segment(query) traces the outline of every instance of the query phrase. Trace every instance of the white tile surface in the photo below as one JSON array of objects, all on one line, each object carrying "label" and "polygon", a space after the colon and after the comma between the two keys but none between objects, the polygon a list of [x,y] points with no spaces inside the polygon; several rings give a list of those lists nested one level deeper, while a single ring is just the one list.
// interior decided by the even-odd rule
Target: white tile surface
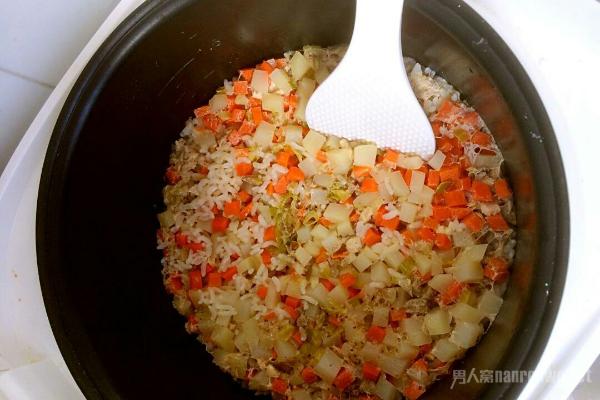
[{"label": "white tile surface", "polygon": [[66,70],[109,13],[119,0],[0,0],[0,61],[0,67],[6,71],[17,73],[52,86],[56,85]]},{"label": "white tile surface", "polygon": [[0,172],[3,170],[18,142],[24,133],[42,105],[51,92],[52,88],[48,86],[44,86],[10,74],[0,71]]}]

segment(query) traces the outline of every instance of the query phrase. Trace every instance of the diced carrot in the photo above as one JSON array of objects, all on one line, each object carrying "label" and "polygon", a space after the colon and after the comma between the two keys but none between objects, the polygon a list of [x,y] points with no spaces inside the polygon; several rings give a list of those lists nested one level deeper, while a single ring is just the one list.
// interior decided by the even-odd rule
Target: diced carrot
[{"label": "diced carrot", "polygon": [[230,112],[230,116],[229,121],[234,122],[241,122],[244,120],[246,113],[245,109],[235,108]]},{"label": "diced carrot", "polygon": [[419,346],[419,354],[423,355],[428,353],[432,350],[433,346],[432,343],[429,343]]},{"label": "diced carrot", "polygon": [[353,222],[357,222],[360,218],[360,213],[358,211],[354,210],[350,216],[350,221]]},{"label": "diced carrot", "polygon": [[425,372],[428,370],[428,366],[426,362],[423,358],[416,360],[409,368],[419,370]]},{"label": "diced carrot", "polygon": [[401,232],[405,246],[410,246],[417,240],[417,236],[414,232],[407,229],[405,229],[405,230]]},{"label": "diced carrot", "polygon": [[289,164],[290,158],[295,154],[289,149],[285,149],[277,153],[275,161],[278,164],[283,166],[287,168]]},{"label": "diced carrot", "polygon": [[188,243],[188,236],[180,232],[176,232],[174,236],[175,241],[177,246],[180,247],[186,247]]},{"label": "diced carrot", "polygon": [[329,291],[333,290],[335,287],[335,286],[330,280],[323,278],[321,280],[320,278],[320,283]]},{"label": "diced carrot", "polygon": [[321,248],[318,255],[315,258],[315,263],[319,264],[325,261],[327,261],[328,257],[327,251],[322,247]]},{"label": "diced carrot", "polygon": [[441,181],[456,180],[460,179],[460,171],[461,169],[459,164],[451,164],[453,165],[446,166],[442,166],[442,167],[439,172],[440,180]]},{"label": "diced carrot", "polygon": [[459,297],[463,289],[463,284],[457,281],[453,281],[440,295],[440,302],[444,305],[448,305],[454,303]]},{"label": "diced carrot", "polygon": [[214,233],[225,232],[229,225],[230,221],[228,218],[221,216],[218,215],[213,219],[212,224],[212,232]]},{"label": "diced carrot", "polygon": [[278,58],[280,59],[276,59],[275,62],[276,67],[281,69],[286,67],[287,66],[287,62],[285,58]]},{"label": "diced carrot", "polygon": [[298,96],[293,92],[292,92],[287,95],[284,96],[284,107],[285,109],[286,105],[288,110],[293,110],[297,107],[298,101]]},{"label": "diced carrot", "polygon": [[222,276],[223,280],[227,281],[231,281],[237,273],[237,268],[236,266],[232,266],[222,273]]},{"label": "diced carrot", "polygon": [[406,184],[410,186],[411,181],[412,177],[412,171],[411,169],[407,169],[404,173],[403,175],[404,181],[405,179]]},{"label": "diced carrot", "polygon": [[368,177],[363,180],[363,181],[360,188],[360,191],[364,193],[367,192],[378,192],[378,185],[374,178]]},{"label": "diced carrot", "polygon": [[407,317],[406,310],[402,308],[398,309],[392,309],[390,312],[390,320],[394,322],[398,322],[401,321]]},{"label": "diced carrot", "polygon": [[373,217],[374,222],[378,226],[387,228],[392,230],[396,230],[399,226],[400,220],[398,216],[389,219],[385,219],[384,216],[388,212],[386,206],[381,206],[376,212]]},{"label": "diced carrot", "polygon": [[188,273],[190,289],[194,290],[201,289],[202,289],[203,285],[202,278],[202,274],[200,270],[198,269],[193,269]]},{"label": "diced carrot", "polygon": [[472,185],[470,177],[464,177],[459,180],[457,185],[457,189],[466,190],[471,190]]},{"label": "diced carrot", "polygon": [[288,383],[284,379],[278,378],[272,378],[271,383],[271,387],[273,392],[284,395],[288,389]]},{"label": "diced carrot", "polygon": [[417,400],[425,391],[425,387],[421,385],[416,381],[412,380],[410,384],[403,389],[402,394],[405,396],[407,400]]},{"label": "diced carrot", "polygon": [[288,181],[285,175],[282,175],[279,179],[274,186],[274,192],[278,194],[282,194],[286,192],[287,191]]},{"label": "diced carrot", "polygon": [[356,283],[357,279],[357,278],[354,274],[350,273],[345,273],[340,275],[339,280],[340,278],[340,283],[343,287],[347,288],[352,286]]},{"label": "diced carrot", "polygon": [[451,212],[449,208],[448,207],[440,206],[434,206],[432,207],[433,211],[433,218],[434,218],[439,221],[444,221],[451,218]]},{"label": "diced carrot", "polygon": [[321,150],[318,150],[316,154],[316,159],[321,162],[323,163],[327,163],[328,161],[328,160],[327,156],[325,152]]},{"label": "diced carrot", "polygon": [[423,226],[432,230],[435,230],[439,224],[439,221],[436,219],[432,217],[428,217],[423,220]]},{"label": "diced carrot", "polygon": [[207,283],[208,281],[207,286],[210,287],[220,287],[222,284],[222,277],[220,273],[218,272],[213,272],[208,274]]},{"label": "diced carrot", "polygon": [[488,134],[480,131],[476,131],[472,136],[471,138],[471,142],[478,145],[483,146],[487,146],[491,144],[492,140],[491,136]]},{"label": "diced carrot", "polygon": [[478,201],[489,202],[493,200],[492,194],[489,186],[483,182],[478,180],[474,180],[471,185],[471,189],[473,193],[473,198]]},{"label": "diced carrot", "polygon": [[238,200],[233,200],[229,202],[225,202],[223,206],[223,215],[227,217],[233,216],[238,217],[240,216],[241,206],[241,202]]},{"label": "diced carrot", "polygon": [[266,190],[269,195],[273,195],[275,191],[274,189],[274,185],[271,183],[270,182],[267,186]]},{"label": "diced carrot", "polygon": [[257,68],[262,70],[270,74],[274,69],[272,65],[269,62],[265,61],[264,61],[260,64],[259,64]]},{"label": "diced carrot", "polygon": [[512,193],[509,187],[508,183],[506,179],[499,179],[494,182],[494,187],[496,195],[499,199],[507,199],[511,197]]},{"label": "diced carrot", "polygon": [[505,280],[508,276],[508,264],[506,260],[502,258],[498,257],[491,257],[485,261],[484,276],[495,282],[501,282]]},{"label": "diced carrot", "polygon": [[342,326],[341,325],[342,323],[340,319],[333,315],[329,315],[328,320],[329,323],[336,327]]},{"label": "diced carrot", "polygon": [[254,70],[250,68],[246,69],[244,69],[240,70],[240,77],[249,82],[251,81]]},{"label": "diced carrot", "polygon": [[185,247],[193,251],[201,251],[205,248],[204,243],[200,242],[189,242]]},{"label": "diced carrot", "polygon": [[211,114],[208,114],[204,116],[203,115],[202,119],[204,126],[214,132],[216,132],[221,128],[222,124],[220,118],[215,115]]},{"label": "diced carrot", "polygon": [[427,175],[426,185],[431,188],[434,189],[439,185],[440,181],[440,175],[438,171],[434,170],[430,170]]},{"label": "diced carrot", "polygon": [[165,173],[165,177],[167,181],[170,185],[173,185],[177,183],[181,180],[181,177],[174,167],[169,167]]},{"label": "diced carrot", "polygon": [[254,124],[248,121],[244,120],[241,125],[237,132],[242,136],[251,134],[254,132],[255,126]]},{"label": "diced carrot", "polygon": [[249,203],[243,207],[240,212],[240,219],[244,219],[248,217],[249,216],[251,212],[253,207],[252,203]]},{"label": "diced carrot", "polygon": [[259,106],[255,107],[251,107],[250,109],[253,122],[257,125],[263,120],[262,108]]},{"label": "diced carrot", "polygon": [[269,321],[273,320],[277,318],[277,314],[273,311],[269,311],[263,315],[263,319]]},{"label": "diced carrot", "polygon": [[299,316],[299,312],[294,308],[286,304],[282,306],[284,307],[283,308],[293,320],[296,320]]},{"label": "diced carrot", "polygon": [[228,141],[234,146],[236,146],[240,144],[242,140],[242,136],[244,136],[240,134],[239,130],[233,130],[229,133],[228,137]]},{"label": "diced carrot", "polygon": [[246,203],[252,199],[252,197],[249,193],[244,190],[240,190],[238,193],[238,197],[239,199],[242,203]]},{"label": "diced carrot", "polygon": [[384,339],[386,334],[385,328],[374,325],[368,329],[366,336],[367,340],[371,341],[372,342],[379,343],[383,342]]},{"label": "diced carrot", "polygon": [[352,169],[352,174],[355,179],[362,178],[360,177],[366,176],[370,173],[371,169],[371,167],[365,166],[354,166]]},{"label": "diced carrot", "polygon": [[454,208],[450,208],[452,219],[462,220],[473,212],[473,210],[467,207],[452,207]]},{"label": "diced carrot", "polygon": [[307,383],[313,383],[319,379],[313,368],[310,367],[306,367],[302,369],[301,374],[303,380]]},{"label": "diced carrot", "polygon": [[417,234],[421,240],[429,242],[433,242],[435,239],[435,232],[431,229],[426,227],[422,227],[417,230]]},{"label": "diced carrot", "polygon": [[319,224],[320,224],[326,227],[329,227],[333,225],[333,222],[324,217],[322,217],[318,219]]},{"label": "diced carrot", "polygon": [[285,300],[285,304],[293,308],[298,308],[301,304],[301,300],[297,298],[291,296],[287,296]]},{"label": "diced carrot", "polygon": [[264,300],[266,298],[268,291],[268,287],[263,285],[262,285],[257,288],[257,296],[262,299]]},{"label": "diced carrot", "polygon": [[261,258],[264,264],[266,265],[270,265],[272,261],[272,256],[269,250],[268,249],[264,249],[261,253]]},{"label": "diced carrot", "polygon": [[348,287],[347,290],[349,299],[351,299],[357,296],[361,297],[360,296],[362,292],[361,289],[350,287]]},{"label": "diced carrot", "polygon": [[288,181],[292,182],[293,181],[302,181],[306,178],[305,177],[304,173],[297,167],[292,167],[288,169],[287,177]]},{"label": "diced carrot", "polygon": [[274,225],[272,226],[270,226],[265,229],[263,239],[265,241],[269,241],[276,240],[276,229]]},{"label": "diced carrot", "polygon": [[363,365],[362,369],[363,377],[368,380],[375,381],[377,381],[381,372],[381,369],[374,364],[370,362],[366,361]]},{"label": "diced carrot", "polygon": [[245,147],[240,147],[242,148],[237,148],[234,150],[236,155],[236,157],[248,157],[250,153],[250,151],[249,149]]},{"label": "diced carrot", "polygon": [[399,157],[399,153],[393,150],[389,149],[384,153],[383,157],[383,161],[390,164],[394,166],[396,165]]},{"label": "diced carrot", "polygon": [[509,229],[509,226],[506,221],[501,214],[496,214],[494,215],[488,216],[486,219],[488,224],[492,230],[497,231],[505,231]]},{"label": "diced carrot", "polygon": [[484,219],[478,214],[476,213],[471,213],[471,214],[464,218],[462,221],[472,232],[476,233],[478,232],[484,227],[485,223]]},{"label": "diced carrot", "polygon": [[292,338],[297,345],[300,346],[303,344],[301,333],[299,330],[297,330],[292,334]]},{"label": "diced carrot", "polygon": [[441,250],[449,250],[452,246],[452,242],[448,235],[442,233],[438,233],[436,234],[435,243],[436,247]]},{"label": "diced carrot", "polygon": [[236,174],[239,176],[247,176],[252,174],[253,172],[253,167],[251,163],[247,163],[243,162],[245,163],[239,163],[235,165]]},{"label": "diced carrot", "polygon": [[445,201],[447,206],[452,207],[465,206],[467,203],[465,196],[464,191],[460,190],[456,190],[452,191],[448,191],[444,192],[444,199]]},{"label": "diced carrot", "polygon": [[180,275],[171,275],[167,280],[167,288],[170,293],[175,294],[176,294],[183,289],[183,282]]},{"label": "diced carrot", "polygon": [[209,171],[208,167],[204,166],[205,165],[201,165],[197,167],[196,172],[201,175],[207,175]]},{"label": "diced carrot", "polygon": [[381,241],[381,235],[378,230],[374,228],[370,228],[365,234],[363,238],[363,243],[368,246],[371,246]]},{"label": "diced carrot", "polygon": [[248,81],[243,80],[233,81],[233,91],[235,94],[242,95],[246,95],[248,92]]},{"label": "diced carrot", "polygon": [[349,369],[343,368],[342,368],[334,380],[333,383],[338,389],[343,391],[346,388],[354,381],[354,377],[352,373]]},{"label": "diced carrot", "polygon": [[200,119],[204,116],[212,113],[210,106],[206,105],[204,106],[202,106],[194,110],[194,115],[195,113],[196,118]]},{"label": "diced carrot", "polygon": [[444,119],[452,115],[457,113],[460,109],[460,107],[458,106],[453,102],[449,99],[445,99],[440,106],[437,111],[437,117],[441,119]]}]

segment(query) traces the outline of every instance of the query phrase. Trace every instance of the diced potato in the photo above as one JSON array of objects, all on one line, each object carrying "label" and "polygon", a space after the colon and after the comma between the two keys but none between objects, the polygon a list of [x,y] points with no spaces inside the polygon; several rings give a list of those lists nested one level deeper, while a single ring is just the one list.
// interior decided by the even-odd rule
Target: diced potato
[{"label": "diced potato", "polygon": [[420,193],[424,185],[425,177],[425,173],[421,172],[423,171],[414,170],[411,173],[410,185],[410,189],[412,193]]},{"label": "diced potato", "polygon": [[247,271],[251,269],[255,270],[259,268],[262,263],[261,257],[258,255],[253,255],[247,257],[240,262],[238,264],[238,273],[242,273]]},{"label": "diced potato", "polygon": [[431,259],[423,254],[421,253],[415,253],[412,257],[415,262],[420,273],[423,275],[427,274],[431,269]]},{"label": "diced potato", "polygon": [[270,111],[274,113],[281,114],[284,112],[284,103],[283,98],[281,95],[273,93],[264,93],[262,97],[262,108],[267,111]]},{"label": "diced potato", "polygon": [[249,100],[247,96],[243,95],[240,94],[235,97],[234,102],[237,105],[247,106],[249,104]]},{"label": "diced potato", "polygon": [[375,344],[371,342],[366,342],[360,352],[360,356],[363,357],[364,360],[369,361],[376,361],[380,358],[382,349],[382,346],[380,345]]},{"label": "diced potato", "polygon": [[388,323],[389,315],[390,311],[389,307],[375,307],[373,311],[373,317],[372,324],[378,326],[383,327],[387,327]]},{"label": "diced potato", "polygon": [[215,136],[211,131],[203,130],[199,131],[195,129],[194,140],[202,150],[205,150],[215,145],[216,145],[216,141]]},{"label": "diced potato", "polygon": [[383,354],[381,357],[376,360],[378,364],[382,371],[396,378],[400,376],[407,368],[409,366],[410,360],[406,358],[402,358],[392,355]]},{"label": "diced potato", "polygon": [[271,147],[275,130],[275,126],[265,121],[261,121],[257,127],[255,133],[253,137],[255,142],[258,146],[265,147]]},{"label": "diced potato", "polygon": [[305,121],[306,117],[305,116],[306,107],[308,102],[309,97],[311,96],[315,89],[316,83],[313,79],[303,78],[298,84],[297,94],[298,96],[298,103],[294,115],[295,118],[300,121]]},{"label": "diced potato", "polygon": [[296,347],[287,341],[277,340],[275,343],[275,350],[277,354],[277,362],[284,362],[292,360],[296,356],[297,352]]},{"label": "diced potato", "polygon": [[428,162],[429,165],[435,170],[440,170],[443,164],[446,157],[444,153],[439,150],[437,150]]},{"label": "diced potato", "polygon": [[349,222],[344,222],[339,224],[338,225],[336,229],[339,236],[350,236],[355,234],[354,229],[351,223]]},{"label": "diced potato", "polygon": [[329,235],[329,230],[322,225],[321,224],[317,224],[311,231],[311,235],[315,240],[319,242]]},{"label": "diced potato", "polygon": [[361,193],[354,199],[353,203],[354,207],[358,209],[362,209],[368,207],[375,209],[379,208],[383,204],[383,200],[379,193],[371,192]]},{"label": "diced potato", "polygon": [[305,58],[303,54],[297,51],[295,52],[290,61],[290,66],[293,79],[297,81],[304,77],[304,76],[311,68],[309,61]]},{"label": "diced potato", "polygon": [[348,291],[343,286],[339,285],[337,285],[334,289],[329,292],[328,297],[330,301],[338,305],[343,305],[346,301],[348,298]]},{"label": "diced potato", "polygon": [[232,331],[226,327],[216,326],[211,335],[211,340],[216,344],[223,349],[228,352],[232,352],[235,350],[234,339],[234,335]]},{"label": "diced potato", "polygon": [[478,305],[478,309],[487,316],[495,316],[499,311],[503,303],[503,299],[495,294],[493,291],[489,290],[484,292],[482,296],[480,297]]},{"label": "diced potato", "polygon": [[307,242],[304,246],[304,248],[311,256],[316,257],[320,252],[321,247],[315,240]]},{"label": "diced potato", "polygon": [[290,279],[286,282],[285,286],[282,291],[283,294],[287,296],[291,296],[296,298],[300,298],[302,295],[300,278],[296,276],[292,277],[290,277]]},{"label": "diced potato", "polygon": [[298,262],[303,266],[305,266],[309,263],[312,258],[311,254],[303,247],[301,246],[296,249],[295,253],[295,257]]},{"label": "diced potato", "polygon": [[398,398],[399,394],[398,389],[386,379],[385,375],[382,373],[375,387],[374,392],[381,400],[394,400]]},{"label": "diced potato", "polygon": [[302,144],[303,146],[309,154],[314,155],[321,149],[323,145],[326,141],[326,137],[318,132],[311,129],[302,140]]},{"label": "diced potato", "polygon": [[406,183],[403,176],[400,172],[394,172],[389,175],[390,180],[390,184],[396,196],[407,196],[410,192],[409,188]]},{"label": "diced potato", "polygon": [[285,94],[287,94],[293,89],[290,83],[290,78],[288,74],[284,71],[280,69],[275,69],[271,72],[270,77],[273,82],[276,86],[279,89]]},{"label": "diced potato", "polygon": [[463,264],[469,264],[475,262],[480,262],[483,258],[485,254],[487,248],[487,244],[481,244],[465,247],[457,257],[453,263],[455,266],[459,266]]},{"label": "diced potato", "polygon": [[261,93],[268,93],[269,89],[269,77],[267,72],[259,69],[255,69],[253,73],[251,82],[250,87],[256,92]]},{"label": "diced potato", "polygon": [[336,224],[344,223],[349,221],[349,217],[351,212],[351,208],[343,204],[332,203],[328,205],[323,214],[324,218]]},{"label": "diced potato", "polygon": [[307,157],[305,158],[299,162],[298,166],[302,171],[306,177],[310,177],[314,175],[318,172],[318,168],[320,163],[315,159],[312,157]]},{"label": "diced potato", "polygon": [[286,125],[282,127],[285,137],[285,143],[301,143],[302,139],[302,127],[298,125]]},{"label": "diced potato", "polygon": [[417,213],[419,208],[418,206],[410,203],[409,203],[404,202],[401,206],[399,212],[399,216],[400,220],[406,223],[410,223],[414,222]]},{"label": "diced potato", "polygon": [[483,317],[483,313],[478,309],[471,306],[465,303],[458,303],[449,308],[449,313],[455,320],[473,323],[479,323],[482,317]]},{"label": "diced potato", "polygon": [[483,332],[483,327],[477,323],[473,323],[458,321],[455,325],[455,327],[450,337],[450,341],[460,347],[466,349],[472,347],[476,344],[479,337]]},{"label": "diced potato", "polygon": [[328,151],[326,154],[333,173],[336,174],[345,175],[352,168],[353,153],[351,149],[348,148],[344,149],[337,149]]},{"label": "diced potato", "polygon": [[452,273],[457,281],[462,282],[475,282],[479,281],[483,279],[483,269],[479,262],[472,262],[468,263],[462,263],[456,267],[452,268]]},{"label": "diced potato", "polygon": [[212,97],[209,101],[209,105],[213,113],[217,113],[221,111],[226,108],[228,103],[227,96],[226,94],[217,94]]},{"label": "diced potato", "polygon": [[462,349],[456,345],[446,338],[442,338],[436,342],[431,351],[432,354],[442,362],[448,362],[454,360],[461,353]]},{"label": "diced potato", "polygon": [[330,254],[332,254],[338,251],[341,247],[343,243],[341,239],[339,238],[335,232],[333,232],[326,236],[321,242],[322,247]]},{"label": "diced potato", "polygon": [[292,394],[292,400],[312,400],[312,398],[309,392],[303,389],[297,389],[293,391],[292,390],[291,396]]},{"label": "diced potato", "polygon": [[391,280],[390,276],[387,270],[387,266],[382,262],[378,262],[371,267],[371,280],[375,282],[380,282],[386,284],[390,284]]},{"label": "diced potato", "polygon": [[408,156],[401,154],[398,159],[397,165],[398,164],[401,168],[408,169],[418,170],[423,164],[423,160],[418,156]]},{"label": "diced potato", "polygon": [[309,289],[307,292],[308,295],[316,300],[322,305],[327,305],[328,301],[328,295],[329,293],[326,288],[322,285],[321,284],[317,284],[317,285]]},{"label": "diced potato", "polygon": [[421,346],[430,343],[431,339],[429,335],[424,331],[423,326],[423,317],[410,317],[402,320],[401,324],[403,329],[407,336],[408,341],[411,345],[416,346]]},{"label": "diced potato", "polygon": [[269,308],[273,308],[278,304],[280,303],[280,296],[279,292],[277,292],[276,288],[273,282],[268,283],[268,289],[266,298],[265,299],[265,305]]},{"label": "diced potato", "polygon": [[353,262],[353,264],[356,268],[358,271],[362,272],[366,270],[372,265],[373,261],[372,259],[367,256],[364,252],[360,252],[357,256]]},{"label": "diced potato", "polygon": [[450,274],[439,274],[435,276],[428,282],[429,286],[436,290],[436,291],[441,292],[445,291],[446,289],[454,280],[453,276]]},{"label": "diced potato", "polygon": [[450,322],[450,318],[448,312],[439,308],[431,311],[425,316],[424,320],[425,326],[430,335],[440,335],[445,334],[451,331]]},{"label": "diced potato", "polygon": [[386,264],[392,268],[397,269],[399,268],[403,261],[404,261],[405,257],[399,250],[395,250],[397,251],[389,251],[384,253],[384,260]]},{"label": "diced potato", "polygon": [[325,81],[325,79],[329,76],[330,72],[324,65],[322,65],[316,70],[314,75],[317,82],[320,84]]},{"label": "diced potato", "polygon": [[298,242],[302,244],[308,242],[311,238],[311,232],[309,227],[307,226],[303,226],[296,231],[297,237]]},{"label": "diced potato", "polygon": [[374,145],[367,144],[369,145],[359,145],[354,148],[354,158],[353,162],[355,166],[374,167],[377,154],[377,147]]},{"label": "diced potato", "polygon": [[316,374],[320,376],[327,383],[331,384],[337,375],[343,364],[343,360],[338,356],[330,349],[326,349],[324,353],[321,357],[318,362],[314,367]]},{"label": "diced potato", "polygon": [[324,188],[328,188],[332,185],[334,181],[334,177],[330,175],[326,174],[319,174],[314,176],[313,181],[318,185]]}]

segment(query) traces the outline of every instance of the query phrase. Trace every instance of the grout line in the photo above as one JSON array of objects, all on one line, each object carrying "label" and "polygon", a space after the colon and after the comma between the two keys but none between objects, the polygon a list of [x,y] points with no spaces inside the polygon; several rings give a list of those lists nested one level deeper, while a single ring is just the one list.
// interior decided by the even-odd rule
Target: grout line
[{"label": "grout line", "polygon": [[50,89],[54,89],[56,87],[55,86],[45,82],[35,79],[19,73],[0,67],[0,72],[4,72],[6,73],[17,77],[28,81],[45,87]]}]

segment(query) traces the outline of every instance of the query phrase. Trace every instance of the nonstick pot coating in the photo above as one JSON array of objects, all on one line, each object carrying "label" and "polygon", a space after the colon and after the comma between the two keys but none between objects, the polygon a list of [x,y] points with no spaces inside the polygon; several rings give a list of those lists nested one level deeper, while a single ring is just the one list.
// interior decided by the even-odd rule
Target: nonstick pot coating
[{"label": "nonstick pot coating", "polygon": [[[349,42],[354,14],[354,1],[288,0],[235,1],[149,0],[121,24],[93,57],[73,88],[57,122],[45,160],[38,200],[37,245],[40,278],[48,316],[62,353],[79,386],[88,399],[231,399],[254,398],[214,365],[200,343],[184,331],[183,320],[170,305],[170,298],[162,288],[160,254],[155,248],[156,214],[162,210],[161,189],[171,147],[192,109],[207,101],[216,88],[241,68],[306,44],[330,45]],[[480,113],[496,137],[506,158],[506,169],[514,187],[519,228],[516,261],[503,308],[488,334],[457,368],[472,369],[533,370],[549,337],[563,288],[568,248],[568,216],[565,177],[554,134],[540,99],[521,65],[495,32],[463,2],[449,0],[407,1],[403,27],[404,53],[433,68],[457,87]],[[515,398],[523,384],[475,384],[450,386],[451,377],[436,384],[424,398],[484,399]]]}]

